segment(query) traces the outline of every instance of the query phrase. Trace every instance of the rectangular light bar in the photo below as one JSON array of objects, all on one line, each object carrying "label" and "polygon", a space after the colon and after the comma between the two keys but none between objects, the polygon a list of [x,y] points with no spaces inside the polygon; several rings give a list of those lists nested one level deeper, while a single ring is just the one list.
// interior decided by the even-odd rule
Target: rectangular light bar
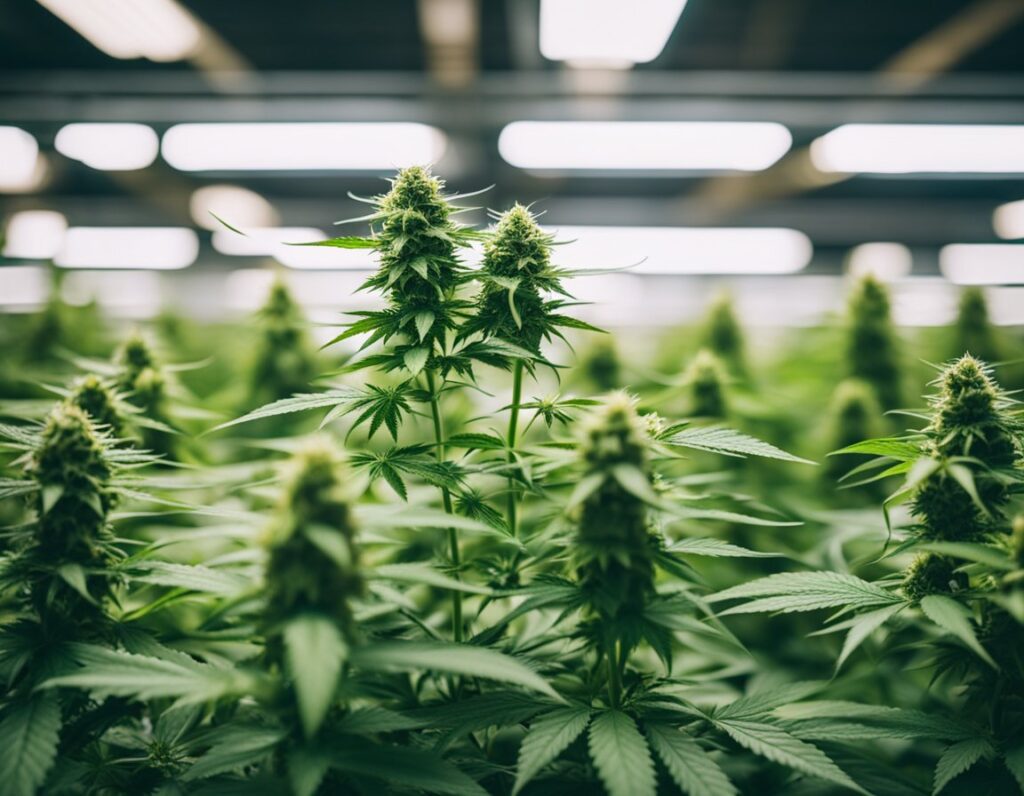
[{"label": "rectangular light bar", "polygon": [[38,182],[39,162],[39,150],[37,141],[30,133],[20,128],[11,126],[0,126],[0,192],[18,192],[32,190]]},{"label": "rectangular light bar", "polygon": [[196,52],[202,40],[202,30],[193,16],[174,0],[38,0],[42,5],[75,30],[97,48],[114,58],[125,59],[146,58],[153,61],[166,62],[184,59]]},{"label": "rectangular light bar", "polygon": [[1024,200],[1019,200],[1002,205],[996,209],[993,215],[993,226],[996,233],[1000,238],[1009,239],[1024,238]]},{"label": "rectangular light bar", "polygon": [[50,210],[31,210],[14,213],[8,221],[2,253],[6,258],[50,260],[60,251],[67,226],[67,220],[61,213]]},{"label": "rectangular light bar", "polygon": [[192,123],[175,125],[164,134],[162,146],[163,156],[171,166],[183,171],[256,171],[265,170],[288,171],[390,171],[398,167],[436,162],[444,153],[447,139],[439,129],[420,123],[403,122],[399,123]]},{"label": "rectangular light bar", "polygon": [[1024,244],[952,244],[945,246],[940,250],[939,257],[940,270],[947,279],[955,284],[970,285],[1024,284]]},{"label": "rectangular light bar", "polygon": [[197,234],[192,229],[173,227],[71,227],[66,233],[63,247],[55,259],[56,264],[65,268],[170,270],[186,268],[196,260],[200,248]]},{"label": "rectangular light bar", "polygon": [[159,149],[159,139],[155,131],[146,125],[134,123],[75,123],[66,125],[59,130],[55,138],[55,149],[66,157],[83,162],[94,169],[112,171],[138,170],[149,166],[156,159]]},{"label": "rectangular light bar", "polygon": [[799,272],[810,262],[813,251],[810,240],[800,231],[783,228],[715,228],[562,226],[549,228],[559,241],[571,241],[555,250],[557,264],[571,268],[619,268],[634,266],[627,273],[662,274],[785,274]]},{"label": "rectangular light bar", "polygon": [[31,305],[38,305],[46,301],[50,290],[50,280],[46,267],[35,265],[0,267],[0,306]]},{"label": "rectangular light bar", "polygon": [[895,174],[982,173],[1012,174],[1024,172],[1024,125],[859,124],[846,124],[833,130],[813,142],[811,148],[812,163],[823,172]]},{"label": "rectangular light bar", "polygon": [[642,171],[734,170],[755,171],[766,169],[782,157],[792,145],[792,136],[784,125],[768,122],[659,122],[519,121],[506,125],[499,137],[499,152],[505,161],[520,168],[535,170],[570,171],[574,170],[607,171],[621,170]]},{"label": "rectangular light bar", "polygon": [[913,258],[910,249],[901,243],[889,242],[871,242],[858,245],[851,249],[846,258],[846,272],[855,277],[870,275],[882,281],[891,281],[909,276],[912,270]]},{"label": "rectangular light bar", "polygon": [[571,0],[542,0],[540,10],[540,51],[549,60],[566,61],[577,67],[627,68],[636,63],[650,62],[660,55],[673,31],[686,4],[685,0]]}]

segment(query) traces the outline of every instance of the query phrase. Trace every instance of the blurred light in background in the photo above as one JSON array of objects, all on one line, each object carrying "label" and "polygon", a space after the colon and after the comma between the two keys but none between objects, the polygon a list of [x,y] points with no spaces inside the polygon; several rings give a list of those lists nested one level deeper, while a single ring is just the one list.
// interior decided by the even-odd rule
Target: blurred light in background
[{"label": "blurred light in background", "polygon": [[159,140],[155,131],[146,125],[133,123],[73,123],[65,126],[58,131],[54,142],[56,150],[67,157],[81,162],[95,169],[110,171],[124,171],[142,169],[153,163],[159,151]]},{"label": "blurred light in background", "polygon": [[246,229],[244,236],[225,229],[216,230],[212,237],[213,247],[222,254],[237,256],[270,256],[275,254],[289,242],[299,243],[324,240],[327,236],[319,229],[300,227],[273,227],[269,228]]},{"label": "blurred light in background", "polygon": [[0,192],[20,192],[33,190],[40,180],[39,169],[39,153],[37,140],[28,132],[14,126],[0,126]]},{"label": "blurred light in background", "polygon": [[540,170],[725,170],[758,171],[770,166],[789,150],[793,137],[782,124],[759,122],[649,122],[517,121],[506,126],[499,135],[499,152],[505,161],[520,168]]},{"label": "blurred light in background", "polygon": [[446,149],[446,137],[439,129],[420,123],[400,122],[396,123],[192,123],[173,126],[164,134],[162,148],[164,158],[174,167],[184,171],[257,171],[264,170],[297,171],[301,170],[390,171],[399,167],[437,162]]},{"label": "blurred light in background", "polygon": [[941,249],[939,255],[940,268],[944,276],[955,284],[970,285],[1024,284],[1024,244],[950,244]]},{"label": "blurred light in background", "polygon": [[208,185],[195,190],[190,199],[190,213],[193,220],[200,227],[211,230],[220,231],[225,229],[219,218],[237,228],[244,230],[275,226],[279,220],[277,212],[267,200],[256,192],[238,186],[228,185]]},{"label": "blurred light in background", "polygon": [[997,208],[993,215],[993,224],[996,234],[1000,237],[1006,239],[1024,238],[1024,199],[1005,204]]},{"label": "blurred light in background", "polygon": [[846,267],[847,272],[856,277],[861,277],[869,274],[883,281],[891,281],[908,276],[911,272],[913,264],[912,252],[903,244],[891,242],[872,242],[859,245],[850,250],[847,258]]},{"label": "blurred light in background", "polygon": [[47,210],[33,210],[19,212],[12,215],[8,223],[2,252],[5,257],[27,259],[51,259],[60,251],[67,227],[67,220],[60,212]]},{"label": "blurred light in background", "polygon": [[57,264],[65,268],[142,269],[172,270],[188,267],[197,259],[200,241],[192,229],[175,227],[73,227],[67,230],[62,249],[54,259]]},{"label": "blurred light in background", "polygon": [[303,270],[371,270],[378,266],[377,254],[371,250],[346,249],[329,247],[283,245],[273,253],[274,258],[280,263],[291,268]]},{"label": "blurred light in background", "polygon": [[542,0],[540,10],[540,51],[546,59],[569,62],[574,67],[629,68],[634,64],[651,62],[662,52],[686,4],[686,0],[570,0]]},{"label": "blurred light in background", "polygon": [[811,261],[812,245],[806,235],[796,230],[781,228],[710,228],[561,226],[549,229],[566,245],[559,248],[559,264],[568,268],[630,268],[630,272],[653,274],[785,274],[801,271]]},{"label": "blurred light in background", "polygon": [[915,173],[1024,173],[1024,125],[848,124],[839,127],[814,141],[811,146],[812,161],[817,168],[826,172],[907,174]]},{"label": "blurred light in background", "polygon": [[911,327],[945,326],[953,322],[957,315],[958,291],[946,281],[938,278],[920,278],[900,283],[893,288],[892,313],[893,320],[898,326]]},{"label": "blurred light in background", "polygon": [[46,268],[39,266],[10,266],[0,268],[0,306],[12,307],[19,306],[36,306],[45,302],[48,296],[50,283]]},{"label": "blurred light in background", "polygon": [[127,270],[114,273],[109,271],[78,271],[68,274],[61,284],[61,298],[69,304],[79,306],[95,301],[105,310],[123,317],[140,319],[153,317],[159,312],[162,301],[161,280],[159,274],[146,270]]},{"label": "blurred light in background", "polygon": [[122,59],[146,58],[153,61],[164,62],[180,60],[189,57],[199,48],[203,33],[193,17],[174,0],[37,0],[46,8],[61,19],[96,47],[112,57]]}]

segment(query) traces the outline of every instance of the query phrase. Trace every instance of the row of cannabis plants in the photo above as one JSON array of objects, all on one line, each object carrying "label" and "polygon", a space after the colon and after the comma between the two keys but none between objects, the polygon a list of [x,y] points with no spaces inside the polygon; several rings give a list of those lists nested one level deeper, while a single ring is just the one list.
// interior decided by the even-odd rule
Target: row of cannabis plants
[{"label": "row of cannabis plants", "polygon": [[[10,379],[0,399],[4,460],[0,573],[0,795],[71,794],[648,794],[1013,794],[1024,788],[1024,525],[1021,516],[1024,434],[1017,403],[978,356],[1008,361],[1011,348],[986,322],[979,294],[966,294],[955,346],[972,350],[939,367],[925,406],[907,412],[920,373],[891,323],[885,286],[870,279],[856,285],[844,329],[810,336],[770,376],[745,346],[741,324],[727,300],[716,303],[686,365],[637,362],[615,352],[617,342],[577,318],[569,279],[588,275],[557,266],[557,243],[523,206],[502,212],[486,232],[458,223],[459,199],[424,168],[409,168],[368,204],[369,236],[337,237],[315,245],[373,249],[380,264],[363,287],[379,297],[379,309],[354,313],[326,351],[315,352],[299,308],[279,282],[251,328],[194,331],[163,319],[164,351],[140,334],[127,335],[111,356],[52,348],[62,310],[53,305],[37,320],[51,332],[23,338],[26,379]],[[248,379],[216,377],[230,360],[248,360]],[[471,270],[462,255],[481,245],[482,265]],[[585,352],[575,368],[566,337]]]}]

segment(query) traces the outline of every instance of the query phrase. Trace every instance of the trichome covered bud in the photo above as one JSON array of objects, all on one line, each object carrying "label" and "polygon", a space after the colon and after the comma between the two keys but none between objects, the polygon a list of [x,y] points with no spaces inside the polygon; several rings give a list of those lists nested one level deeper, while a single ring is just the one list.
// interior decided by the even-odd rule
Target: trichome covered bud
[{"label": "trichome covered bud", "polygon": [[550,253],[554,238],[542,230],[527,207],[517,204],[500,216],[494,234],[485,244],[483,261],[479,277],[484,286],[477,298],[477,313],[466,324],[464,335],[479,330],[512,343],[534,354],[539,354],[541,342],[553,333],[553,310],[562,303],[546,301],[543,294],[547,292],[563,292],[558,275],[551,268]]},{"label": "trichome covered bud", "polygon": [[873,276],[867,275],[855,284],[848,303],[849,312],[846,351],[846,357],[851,375],[872,385],[884,410],[894,409],[901,404],[900,372],[897,336],[890,316],[890,301],[887,288]]},{"label": "trichome covered bud", "polygon": [[917,602],[927,596],[935,594],[947,594],[953,591],[955,587],[962,584],[963,578],[956,573],[954,563],[947,557],[927,553],[918,555],[907,569],[901,587],[905,596],[912,601]]},{"label": "trichome covered bud", "polygon": [[37,483],[34,535],[20,558],[29,566],[29,589],[34,607],[44,624],[49,619],[81,621],[94,615],[94,606],[110,593],[111,581],[104,571],[113,559],[107,518],[117,499],[110,485],[114,472],[106,454],[105,441],[97,432],[88,415],[76,406],[62,402],[57,405],[46,420],[38,441],[26,464],[26,474]]},{"label": "trichome covered bud", "polygon": [[79,378],[75,381],[67,398],[68,402],[86,412],[97,426],[114,437],[120,437],[123,431],[125,419],[118,405],[119,399],[111,388],[98,376],[91,374]]},{"label": "trichome covered bud", "polygon": [[926,538],[954,541],[977,540],[1001,526],[1002,511],[1009,499],[1009,492],[999,470],[1010,469],[1020,454],[1019,425],[1008,411],[1009,401],[997,387],[983,363],[969,355],[965,355],[944,370],[937,382],[940,391],[931,399],[932,419],[925,432],[928,438],[926,449],[942,466],[928,478],[915,497],[912,510],[920,521],[920,534]]}]

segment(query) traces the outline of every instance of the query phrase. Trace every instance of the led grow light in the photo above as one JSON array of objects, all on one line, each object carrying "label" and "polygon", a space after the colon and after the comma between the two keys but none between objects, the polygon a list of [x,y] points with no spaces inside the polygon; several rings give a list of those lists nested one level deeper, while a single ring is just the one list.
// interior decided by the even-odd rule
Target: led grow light
[{"label": "led grow light", "polygon": [[941,249],[939,255],[940,268],[944,276],[953,283],[964,285],[1024,284],[1024,244],[950,244]]},{"label": "led grow light", "polygon": [[198,236],[192,229],[173,227],[71,227],[66,234],[64,244],[54,261],[60,266],[69,268],[173,270],[188,267],[197,259],[199,248]]},{"label": "led grow light", "polygon": [[10,258],[33,259],[51,259],[56,255],[62,246],[67,224],[66,218],[59,212],[47,210],[32,210],[15,213],[8,222],[2,255]]},{"label": "led grow light", "polygon": [[146,125],[131,123],[75,123],[64,126],[57,134],[54,145],[57,151],[69,158],[80,161],[95,169],[110,171],[124,171],[141,169],[148,166],[156,159],[159,149],[159,140],[155,131]]},{"label": "led grow light", "polygon": [[996,233],[999,237],[1006,239],[1024,238],[1024,199],[1005,204],[997,208],[993,215],[993,226]]},{"label": "led grow light", "polygon": [[29,191],[35,188],[39,180],[39,153],[37,141],[31,134],[21,128],[10,126],[0,126],[0,191],[9,192]]}]

